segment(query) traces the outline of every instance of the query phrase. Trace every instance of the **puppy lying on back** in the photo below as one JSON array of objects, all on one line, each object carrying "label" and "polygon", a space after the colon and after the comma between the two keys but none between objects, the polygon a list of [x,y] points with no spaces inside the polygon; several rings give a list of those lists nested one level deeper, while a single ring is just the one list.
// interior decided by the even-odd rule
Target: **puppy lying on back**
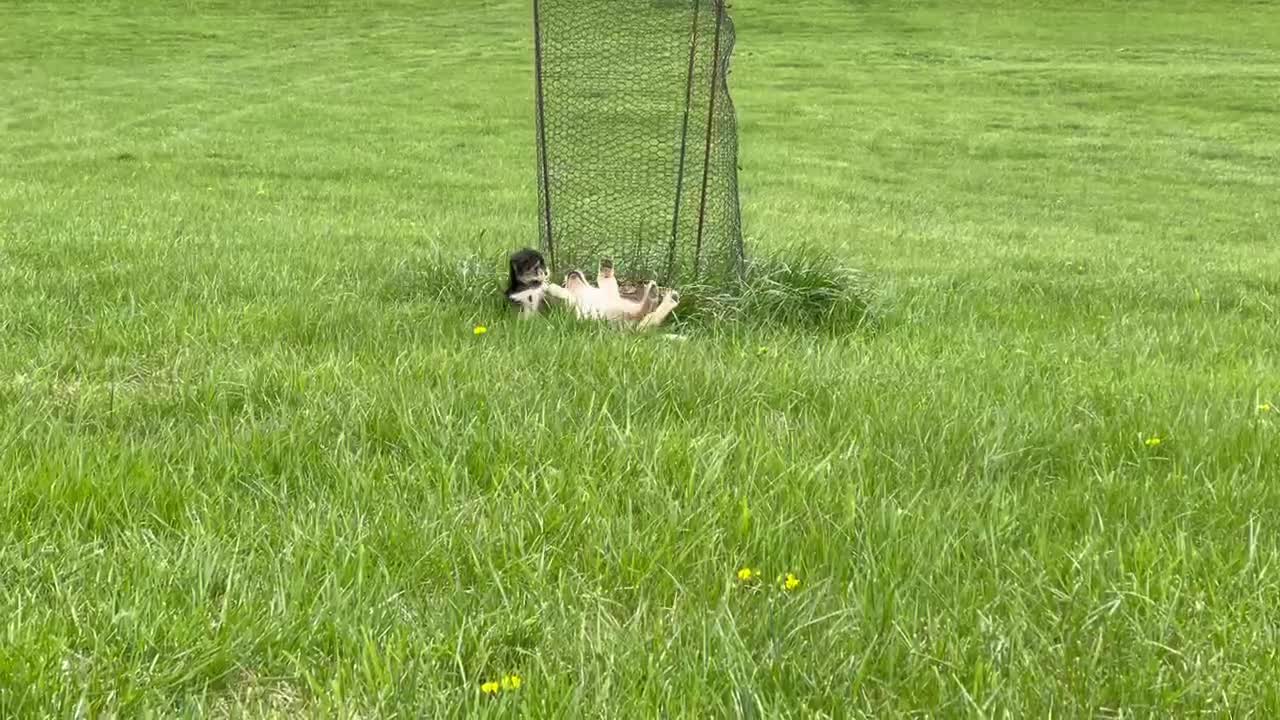
[{"label": "puppy lying on back", "polygon": [[622,295],[613,267],[606,261],[602,261],[598,270],[596,286],[592,286],[580,271],[572,271],[566,277],[564,287],[548,284],[547,292],[572,307],[579,318],[607,321],[641,330],[661,325],[678,305],[680,296],[674,291],[668,291],[660,298],[656,283],[650,282],[644,286],[638,299],[627,298]]},{"label": "puppy lying on back", "polygon": [[656,284],[651,282],[642,288],[638,299],[623,296],[612,265],[609,261],[602,261],[597,274],[597,284],[593,287],[580,271],[572,271],[566,277],[564,287],[548,281],[549,273],[542,255],[533,249],[523,249],[513,254],[509,260],[510,277],[506,297],[521,308],[521,316],[529,317],[537,313],[550,295],[573,309],[577,317],[582,319],[601,320],[640,330],[657,326],[666,320],[679,303],[679,294],[669,290],[660,298]]}]

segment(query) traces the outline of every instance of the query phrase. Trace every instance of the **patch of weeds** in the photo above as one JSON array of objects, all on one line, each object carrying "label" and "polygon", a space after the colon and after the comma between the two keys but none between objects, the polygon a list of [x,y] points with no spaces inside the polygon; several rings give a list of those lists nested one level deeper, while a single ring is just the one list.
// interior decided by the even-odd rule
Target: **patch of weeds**
[{"label": "patch of weeds", "polygon": [[502,294],[506,279],[507,257],[502,254],[479,255],[475,254],[460,255],[438,250],[433,250],[418,257],[408,259],[398,264],[394,271],[387,276],[382,286],[382,294],[389,299],[420,302],[425,301],[449,305],[495,309],[506,308],[508,304]]},{"label": "patch of weeds", "polygon": [[697,324],[734,323],[792,327],[812,331],[846,332],[873,327],[878,316],[872,308],[872,284],[865,274],[843,265],[831,254],[814,248],[796,247],[754,256],[748,260],[741,281],[728,288],[697,286],[681,289],[681,304],[675,313],[679,321]]}]

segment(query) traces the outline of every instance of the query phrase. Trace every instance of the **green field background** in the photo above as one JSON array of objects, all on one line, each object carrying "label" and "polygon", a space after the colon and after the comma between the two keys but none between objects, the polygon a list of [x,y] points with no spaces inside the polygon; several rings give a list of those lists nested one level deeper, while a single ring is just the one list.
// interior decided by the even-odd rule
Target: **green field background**
[{"label": "green field background", "polygon": [[[1280,527],[1280,5],[1270,2],[940,2],[740,0],[732,7],[739,39],[730,86],[740,115],[743,219],[749,254],[787,255],[816,247],[867,278],[875,328],[832,335],[758,323],[675,323],[685,342],[581,326],[563,317],[521,324],[495,301],[504,254],[538,238],[528,2],[26,2],[0,1],[0,717],[1078,717],[1273,716],[1280,711]],[[524,685],[489,698],[480,686],[514,672]]]}]

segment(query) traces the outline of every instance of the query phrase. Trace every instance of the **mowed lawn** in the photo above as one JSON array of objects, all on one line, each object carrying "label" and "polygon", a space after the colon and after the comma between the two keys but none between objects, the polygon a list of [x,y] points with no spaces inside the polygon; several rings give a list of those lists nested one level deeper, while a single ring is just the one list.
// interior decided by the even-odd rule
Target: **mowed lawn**
[{"label": "mowed lawn", "polygon": [[[885,2],[740,0],[733,7],[740,39],[731,80],[740,120],[742,204],[750,251],[786,255],[816,246],[868,278],[876,324],[835,334],[754,322],[684,324],[684,344],[554,320],[518,324],[494,300],[505,251],[537,241],[529,2],[121,2],[0,2],[0,717],[484,717],[763,717],[1277,715],[1280,702],[1280,5],[1268,2]],[[480,687],[514,673],[524,682],[491,698]]]}]

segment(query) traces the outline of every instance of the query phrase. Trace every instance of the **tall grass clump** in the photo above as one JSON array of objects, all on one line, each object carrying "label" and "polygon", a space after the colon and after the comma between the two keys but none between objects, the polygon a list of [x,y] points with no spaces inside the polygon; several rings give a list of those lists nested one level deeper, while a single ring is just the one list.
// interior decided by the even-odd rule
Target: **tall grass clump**
[{"label": "tall grass clump", "polygon": [[867,274],[842,264],[832,253],[808,246],[796,246],[777,249],[753,256],[747,261],[741,280],[729,288],[694,286],[680,289],[682,300],[676,314],[679,321],[700,324],[718,324],[729,323],[783,327],[814,331],[843,332],[866,328],[872,324],[876,314],[872,305],[872,285]]}]

